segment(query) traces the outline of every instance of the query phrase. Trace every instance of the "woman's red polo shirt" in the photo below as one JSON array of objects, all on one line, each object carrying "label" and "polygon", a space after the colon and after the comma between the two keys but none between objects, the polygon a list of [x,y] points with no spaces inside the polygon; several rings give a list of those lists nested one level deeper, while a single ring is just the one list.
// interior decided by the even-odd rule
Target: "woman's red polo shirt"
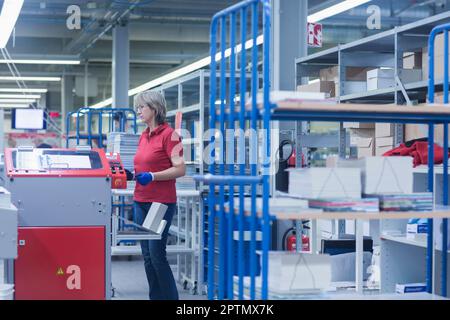
[{"label": "woman's red polo shirt", "polygon": [[[171,156],[176,155],[183,156],[183,150],[180,138],[176,132],[165,122],[157,127],[149,134],[149,127],[143,132],[140,138],[137,151],[134,160],[135,175],[146,171],[156,173],[172,167]],[[145,186],[136,183],[134,195],[134,200],[140,202],[176,203],[176,196],[175,179],[164,181],[153,181]]]}]

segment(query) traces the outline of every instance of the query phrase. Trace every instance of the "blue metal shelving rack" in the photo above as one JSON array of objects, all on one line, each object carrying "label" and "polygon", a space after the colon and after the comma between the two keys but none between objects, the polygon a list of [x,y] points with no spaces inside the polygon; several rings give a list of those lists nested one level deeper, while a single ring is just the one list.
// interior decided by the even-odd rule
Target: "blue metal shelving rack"
[{"label": "blue metal shelving rack", "polygon": [[[250,163],[251,175],[245,175],[245,165],[247,158],[245,152],[245,143],[238,137],[238,148],[234,147],[234,142],[225,146],[224,139],[217,139],[213,132],[210,141],[211,146],[209,174],[205,176],[195,176],[196,180],[209,184],[208,207],[208,272],[207,279],[209,299],[234,299],[236,290],[238,299],[244,299],[244,272],[246,265],[250,266],[250,288],[248,296],[252,300],[256,299],[256,278],[261,275],[260,299],[268,299],[268,255],[270,240],[270,222],[272,218],[269,212],[270,138],[270,120],[304,121],[414,123],[427,124],[429,128],[428,151],[428,190],[433,193],[434,147],[434,125],[444,123],[444,150],[448,149],[448,124],[450,120],[450,112],[418,112],[409,106],[402,110],[398,107],[374,113],[360,108],[345,112],[330,109],[306,108],[299,109],[279,107],[270,103],[269,98],[270,87],[269,74],[270,23],[270,0],[245,0],[218,13],[213,17],[211,30],[210,128],[218,131],[220,137],[226,137],[226,129],[245,129],[246,122],[250,122],[250,129],[254,131],[261,127],[266,134],[262,146],[263,155],[258,162],[261,166],[259,171],[256,163]],[[257,94],[257,68],[253,67],[251,73],[251,87],[247,88],[245,82],[241,82],[237,91],[236,76],[236,58],[239,53],[241,66],[245,66],[248,61],[254,66],[258,66],[258,26],[262,17],[263,39],[262,59],[263,63],[263,78],[262,99]],[[430,35],[429,45],[430,49],[429,101],[433,103],[434,91],[434,41],[437,34],[443,32],[445,36],[445,70],[448,70],[448,32],[450,25],[444,25],[434,28]],[[427,255],[427,292],[432,293],[433,261],[433,219],[429,219]],[[442,261],[442,295],[447,296],[447,221],[444,219]],[[214,276],[215,221],[217,217],[218,223],[219,277],[217,285]],[[256,233],[258,226],[262,226],[261,273],[257,273]],[[244,189],[247,185],[251,188],[250,205],[250,217],[246,216],[244,209]],[[250,43],[250,56],[236,44],[237,26],[240,26],[240,43]],[[448,159],[444,156],[444,195],[448,194]],[[249,219],[250,241],[244,241],[244,222]],[[448,75],[446,71],[444,81],[444,101],[448,103]],[[257,189],[262,188],[262,208],[257,211]],[[236,288],[233,270],[233,263],[238,264],[238,279]],[[236,249],[233,241],[236,227],[239,235],[239,240]],[[238,160],[239,170],[235,172],[234,164],[230,164],[229,159]],[[251,24],[250,40],[247,39],[248,33],[247,26],[249,15]],[[229,67],[230,82],[225,81],[226,68]],[[235,94],[240,96],[239,109],[235,104]],[[249,254],[244,254],[245,242],[249,243]],[[252,151],[249,156],[249,161],[259,157]],[[220,110],[214,109],[217,97],[220,103]],[[245,99],[247,90],[251,92],[248,104]],[[216,70],[219,65],[220,77],[216,78]],[[232,255],[237,249],[237,263]],[[444,197],[444,205],[448,205],[447,196]],[[215,128],[218,119],[220,128]],[[245,72],[245,68],[240,68],[241,73]],[[235,50],[227,50],[226,45]],[[214,164],[218,163],[218,173]],[[218,41],[216,33],[221,34]],[[214,149],[220,151],[216,156]],[[238,206],[234,201],[239,198]],[[225,176],[225,168],[229,174]],[[239,191],[235,193],[235,186]]]},{"label": "blue metal shelving rack", "polygon": [[[137,131],[136,114],[134,110],[129,108],[102,108],[98,109],[87,107],[81,107],[77,111],[69,112],[66,117],[66,147],[69,147],[69,140],[76,140],[76,144],[79,145],[81,140],[87,140],[87,144],[91,146],[93,141],[96,140],[100,149],[105,147],[103,143],[106,139],[106,138],[102,132],[103,124],[103,116],[105,113],[108,117],[109,131],[116,130],[123,132],[125,131],[125,125],[128,120],[127,118],[130,113],[132,117],[131,119],[134,132],[136,135]],[[80,120],[82,116],[86,116],[88,125],[87,132],[83,134],[80,131]],[[76,115],[76,129],[74,135],[70,135],[70,121],[73,115]],[[91,123],[94,117],[98,116],[98,134],[92,133]],[[124,116],[120,117],[119,128],[114,128],[113,120],[114,114],[119,112]]]}]

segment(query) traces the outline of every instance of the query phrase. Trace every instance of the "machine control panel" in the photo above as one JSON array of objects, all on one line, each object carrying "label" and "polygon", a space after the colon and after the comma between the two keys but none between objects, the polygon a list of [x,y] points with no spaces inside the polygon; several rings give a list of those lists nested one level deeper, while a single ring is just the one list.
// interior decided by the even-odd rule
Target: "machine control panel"
[{"label": "machine control panel", "polygon": [[119,155],[118,153],[107,153],[106,156],[108,160],[110,166],[112,179],[111,180],[111,188],[114,189],[126,189],[127,187],[127,178],[126,173]]}]

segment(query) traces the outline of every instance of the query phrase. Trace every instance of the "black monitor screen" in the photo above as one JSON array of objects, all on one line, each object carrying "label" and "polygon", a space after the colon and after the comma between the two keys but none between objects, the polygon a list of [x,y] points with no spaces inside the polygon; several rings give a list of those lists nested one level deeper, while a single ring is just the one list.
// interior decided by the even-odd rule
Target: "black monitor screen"
[{"label": "black monitor screen", "polygon": [[[326,254],[333,255],[348,253],[356,251],[356,243],[354,239],[322,239],[321,245],[322,253]],[[373,253],[373,239],[363,239],[363,252],[369,252]]]}]

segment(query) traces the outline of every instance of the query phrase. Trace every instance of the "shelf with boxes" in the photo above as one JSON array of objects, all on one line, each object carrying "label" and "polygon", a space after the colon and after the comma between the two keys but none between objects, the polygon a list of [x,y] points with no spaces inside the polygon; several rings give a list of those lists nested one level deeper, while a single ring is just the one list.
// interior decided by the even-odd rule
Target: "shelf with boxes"
[{"label": "shelf with boxes", "polygon": [[[450,11],[436,15],[365,38],[319,52],[296,60],[297,90],[304,91],[324,92],[339,102],[360,103],[415,104],[425,102],[428,85],[428,53],[427,42],[429,33],[433,27],[447,21],[450,16]],[[360,156],[366,155],[372,150],[372,155],[376,155],[402,142],[412,129],[409,125],[404,128],[400,125],[392,126],[393,131],[390,136],[376,136],[375,131],[361,130],[356,126],[352,132],[360,143],[354,144],[350,141],[350,145],[361,149]],[[443,90],[443,34],[436,37],[435,56],[436,60],[435,71],[435,88],[437,92]],[[340,140],[339,145],[339,155],[345,154],[345,150],[349,145]],[[378,146],[375,138],[384,138],[379,140]],[[368,142],[370,137],[373,143]]]},{"label": "shelf with boxes", "polygon": [[[268,133],[260,146],[263,156],[257,160],[263,165],[257,170],[257,164],[251,164],[251,173],[246,175],[243,169],[235,172],[233,165],[220,163],[218,173],[212,164],[210,168],[210,174],[195,178],[209,185],[208,204],[208,266],[208,298],[213,299],[235,299],[234,291],[239,299],[244,298],[244,282],[248,282],[248,297],[266,299],[270,296],[271,289],[269,279],[274,279],[270,274],[271,270],[276,275],[280,272],[271,262],[275,254],[292,261],[284,265],[286,273],[296,274],[297,267],[302,268],[314,264],[314,271],[322,274],[318,288],[309,282],[316,276],[309,277],[308,282],[295,281],[296,290],[321,289],[328,272],[321,273],[329,263],[329,259],[323,255],[303,255],[299,253],[274,253],[270,251],[270,224],[273,218],[270,213],[276,211],[270,197],[270,164],[273,164],[270,145],[271,137]],[[261,123],[263,130],[270,131],[272,120],[285,121],[361,122],[398,123],[423,123],[432,126],[437,123],[450,123],[450,109],[443,107],[410,107],[362,104],[334,104],[329,101],[322,103],[315,103],[307,99],[287,99],[283,101],[270,100],[271,95],[269,91],[270,57],[270,0],[252,0],[242,2],[215,15],[212,21],[211,34],[211,69],[214,73],[218,64],[222,71],[227,65],[224,48],[229,45],[234,48],[236,36],[236,24],[241,26],[242,39],[247,40],[246,23],[236,23],[238,17],[246,19],[250,12],[254,26],[258,25],[258,16],[262,15],[264,40],[262,52],[254,45],[249,55],[243,50],[239,52],[241,61],[248,61],[255,66],[258,54],[262,53],[263,59],[262,65],[264,74],[262,103],[258,109],[256,85],[252,87],[251,100],[248,104],[241,100],[240,108],[235,108],[234,103],[225,103],[225,98],[228,87],[223,82],[223,75],[220,79],[212,78],[210,101],[214,102],[219,95],[222,103],[219,113],[211,112],[210,128],[214,128],[217,116],[225,121],[220,131],[234,123],[232,119],[240,119],[238,128],[242,128],[244,120],[250,120],[252,129],[257,129]],[[360,221],[356,218],[356,262],[356,275],[357,291],[362,292],[362,258],[363,240]],[[426,266],[427,288],[431,293],[432,264],[432,246],[428,245],[426,251],[426,263],[417,263]],[[432,226],[432,217],[450,217],[450,211],[433,210],[424,213]],[[383,37],[373,37],[379,43],[361,43],[359,50],[384,46]],[[217,241],[219,249],[219,279],[215,278],[214,267],[217,263],[213,250]],[[229,57],[231,74],[236,71],[236,53],[232,49]],[[413,208],[409,212],[397,214],[394,218],[404,218],[419,215]],[[433,192],[432,173],[434,167],[430,164],[428,192]],[[251,192],[245,205],[244,186],[251,186]],[[388,56],[381,54],[375,67],[383,67],[382,61]],[[262,231],[262,243],[256,243],[256,231]],[[215,60],[218,47],[222,49],[220,63]],[[243,236],[244,231],[250,231],[250,242],[246,242]],[[237,245],[233,243],[235,231],[238,231],[239,239]],[[315,218],[320,216],[315,209],[308,217]],[[254,28],[252,35],[255,45],[258,32]],[[256,191],[259,187],[263,190],[259,202]],[[245,218],[249,219],[249,229],[244,229]],[[258,70],[253,68],[252,77],[256,80]],[[430,144],[433,144],[433,131],[430,130]],[[292,218],[297,219],[302,217],[301,211]],[[224,145],[220,145],[219,152],[225,153]],[[230,170],[230,174],[225,176],[225,166]],[[248,265],[250,270],[247,275],[243,272]],[[431,235],[429,231],[427,240],[430,245]],[[245,90],[241,89],[241,98],[245,96]],[[233,271],[236,264],[238,271],[236,276]],[[427,203],[432,203],[431,193]],[[250,248],[244,255],[244,247]],[[369,217],[370,213],[364,213],[364,217]],[[240,192],[233,192],[237,186]],[[334,55],[331,49],[327,54]],[[271,282],[274,287],[280,284]],[[219,237],[215,239],[216,229]],[[261,284],[257,285],[259,275]],[[229,37],[230,43],[224,43]],[[214,193],[217,187],[220,193]],[[306,263],[301,259],[310,259]],[[230,29],[230,36],[225,35]],[[236,263],[236,248],[238,258]],[[429,156],[433,159],[432,151]],[[446,193],[449,188],[444,187]]]}]

